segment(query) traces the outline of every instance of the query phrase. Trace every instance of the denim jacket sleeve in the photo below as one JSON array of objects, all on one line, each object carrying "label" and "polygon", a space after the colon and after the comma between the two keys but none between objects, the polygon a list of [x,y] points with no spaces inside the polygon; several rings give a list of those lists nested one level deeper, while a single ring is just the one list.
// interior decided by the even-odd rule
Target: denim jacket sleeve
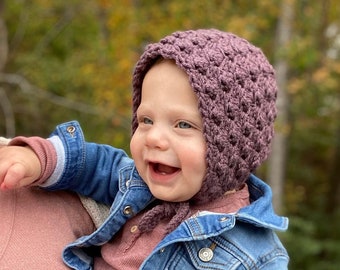
[{"label": "denim jacket sleeve", "polygon": [[51,135],[49,139],[53,144],[57,152],[57,165],[56,170],[48,181],[48,186],[44,187],[50,190],[59,190],[64,189],[73,191],[83,195],[88,196],[100,202],[111,205],[119,188],[119,173],[121,169],[127,166],[134,166],[133,160],[127,156],[123,150],[107,145],[85,142],[81,127],[77,121],[72,121],[57,126],[55,130]]}]

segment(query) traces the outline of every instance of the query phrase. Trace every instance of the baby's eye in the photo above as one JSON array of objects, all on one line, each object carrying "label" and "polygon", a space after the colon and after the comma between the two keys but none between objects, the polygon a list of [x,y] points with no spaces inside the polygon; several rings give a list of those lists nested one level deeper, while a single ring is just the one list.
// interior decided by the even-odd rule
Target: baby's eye
[{"label": "baby's eye", "polygon": [[153,123],[154,122],[150,119],[151,118],[143,117],[142,116],[141,123],[148,125],[152,125]]},{"label": "baby's eye", "polygon": [[177,127],[183,129],[188,129],[192,128],[192,125],[187,122],[183,121],[179,121],[181,122],[178,122]]}]

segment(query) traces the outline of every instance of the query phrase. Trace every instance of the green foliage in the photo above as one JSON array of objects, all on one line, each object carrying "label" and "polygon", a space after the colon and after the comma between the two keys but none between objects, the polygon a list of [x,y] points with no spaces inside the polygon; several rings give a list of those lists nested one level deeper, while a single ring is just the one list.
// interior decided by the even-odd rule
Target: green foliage
[{"label": "green foliage", "polygon": [[[289,247],[290,260],[290,265],[289,269],[328,270],[334,270],[338,269],[339,262],[340,248],[339,242],[337,238],[329,237],[320,235],[320,229],[317,224],[324,223],[325,228],[329,226],[329,222],[326,220],[309,220],[308,217],[304,217],[290,216],[290,224],[289,231],[281,235],[280,236],[286,246]],[[331,220],[339,226],[340,224],[335,220]]]}]

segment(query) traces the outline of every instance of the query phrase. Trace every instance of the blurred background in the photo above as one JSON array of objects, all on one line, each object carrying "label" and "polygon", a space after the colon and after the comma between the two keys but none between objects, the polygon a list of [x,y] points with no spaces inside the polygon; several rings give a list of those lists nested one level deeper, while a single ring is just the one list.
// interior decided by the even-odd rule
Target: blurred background
[{"label": "blurred background", "polygon": [[177,30],[200,28],[216,28],[240,35],[262,49],[276,69],[280,91],[278,101],[279,114],[276,125],[276,135],[271,156],[256,174],[271,184],[274,194],[274,203],[276,211],[291,218],[288,232],[278,234],[287,248],[291,258],[290,269],[340,269],[340,182],[338,174],[340,163],[340,7],[338,0],[263,0],[259,1],[223,0],[190,1],[174,0],[124,0],[57,0],[0,0],[0,136],[31,135],[48,136],[57,124],[74,119],[81,123],[88,141],[111,144],[129,151],[131,100],[131,75],[134,65],[145,45]]}]

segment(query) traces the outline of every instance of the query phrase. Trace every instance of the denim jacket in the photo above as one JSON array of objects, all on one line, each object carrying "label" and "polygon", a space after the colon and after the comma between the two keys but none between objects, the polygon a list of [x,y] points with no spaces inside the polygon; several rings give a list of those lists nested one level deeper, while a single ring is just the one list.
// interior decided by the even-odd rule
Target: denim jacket
[{"label": "denim jacket", "polygon": [[[289,258],[287,252],[273,230],[285,231],[288,226],[288,219],[276,215],[273,210],[271,202],[272,196],[270,187],[252,174],[247,182],[249,190],[251,204],[234,213],[228,213],[224,214],[204,211],[187,219],[161,241],[144,261],[140,268],[152,270],[157,269],[188,269],[271,269],[276,270],[287,269]],[[100,246],[109,241],[131,217],[145,208],[154,198],[136,170],[133,160],[128,157],[124,151],[105,145],[85,142],[81,128],[75,120],[58,126],[49,139],[56,149],[58,159],[56,169],[46,184],[46,188],[52,190],[67,189],[92,198],[100,202],[111,205],[109,216],[99,228],[90,235],[83,236],[67,246],[63,252],[64,262],[73,269],[93,269],[93,259],[87,252],[88,248],[95,246]]]}]

